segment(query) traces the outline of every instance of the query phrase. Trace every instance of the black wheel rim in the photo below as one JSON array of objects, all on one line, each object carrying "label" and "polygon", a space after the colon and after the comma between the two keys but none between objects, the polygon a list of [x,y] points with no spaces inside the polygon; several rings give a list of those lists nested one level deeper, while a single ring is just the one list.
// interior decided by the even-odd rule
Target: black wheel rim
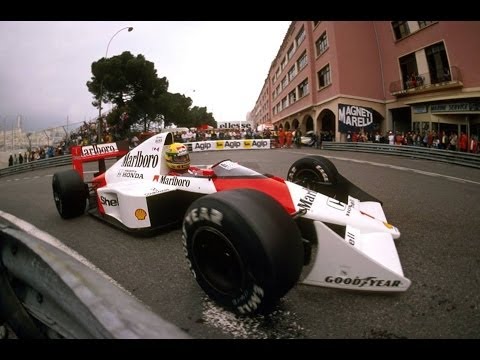
[{"label": "black wheel rim", "polygon": [[244,287],[245,281],[245,266],[233,244],[222,234],[217,229],[204,227],[197,230],[193,236],[192,241],[192,245],[193,259],[200,274],[207,283],[216,291],[224,295],[235,297],[241,292]]},{"label": "black wheel rim", "polygon": [[310,169],[302,169],[297,172],[292,182],[293,182],[306,188],[312,190],[317,191],[323,183],[324,186],[325,183],[322,177],[321,177],[314,171]]}]

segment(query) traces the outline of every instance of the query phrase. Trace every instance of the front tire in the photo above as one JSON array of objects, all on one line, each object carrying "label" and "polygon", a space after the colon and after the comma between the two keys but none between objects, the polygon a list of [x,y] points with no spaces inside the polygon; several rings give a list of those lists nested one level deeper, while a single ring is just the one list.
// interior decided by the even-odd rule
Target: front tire
[{"label": "front tire", "polygon": [[337,183],[339,175],[338,171],[333,163],[325,157],[319,156],[308,156],[300,159],[293,163],[289,169],[287,175],[287,180],[312,190],[319,192],[321,192],[325,185],[334,185]]},{"label": "front tire", "polygon": [[248,189],[237,189],[217,193],[197,199],[187,210],[182,229],[184,250],[191,270],[197,282],[209,297],[222,306],[241,314],[266,313],[298,282],[303,266],[303,248],[301,235],[294,221],[281,205],[269,196],[259,191]]},{"label": "front tire", "polygon": [[85,184],[79,174],[74,170],[68,170],[54,174],[52,181],[53,196],[57,210],[62,218],[67,219],[73,218],[82,215],[85,211],[88,194]]}]

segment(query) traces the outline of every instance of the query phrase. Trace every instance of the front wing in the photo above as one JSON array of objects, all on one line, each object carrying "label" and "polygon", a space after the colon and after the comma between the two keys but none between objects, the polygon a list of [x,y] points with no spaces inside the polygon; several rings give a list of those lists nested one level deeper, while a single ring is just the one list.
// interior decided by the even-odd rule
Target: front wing
[{"label": "front wing", "polygon": [[341,237],[321,221],[313,221],[318,241],[318,248],[311,269],[302,282],[304,284],[344,289],[386,292],[399,292],[406,291],[412,282],[404,276],[393,238],[390,234],[382,232],[375,232],[362,234],[350,226],[346,227],[345,238]]}]

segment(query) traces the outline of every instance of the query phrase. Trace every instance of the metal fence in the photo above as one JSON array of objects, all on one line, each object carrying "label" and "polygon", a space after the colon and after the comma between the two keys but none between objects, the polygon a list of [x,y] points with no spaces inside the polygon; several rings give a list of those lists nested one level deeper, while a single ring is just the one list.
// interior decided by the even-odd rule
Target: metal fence
[{"label": "metal fence", "polygon": [[393,145],[377,143],[370,143],[350,142],[346,143],[332,142],[322,142],[322,148],[326,150],[340,151],[363,152],[379,154],[400,156],[423,159],[437,161],[475,168],[480,168],[480,154],[476,154],[447,150],[417,146]]},{"label": "metal fence", "polygon": [[70,134],[76,132],[84,122],[79,122],[77,123],[73,123],[36,131],[28,132],[19,127],[8,130],[4,128],[0,131],[0,152],[14,152],[31,148],[35,148],[58,145],[63,141],[70,138]]}]

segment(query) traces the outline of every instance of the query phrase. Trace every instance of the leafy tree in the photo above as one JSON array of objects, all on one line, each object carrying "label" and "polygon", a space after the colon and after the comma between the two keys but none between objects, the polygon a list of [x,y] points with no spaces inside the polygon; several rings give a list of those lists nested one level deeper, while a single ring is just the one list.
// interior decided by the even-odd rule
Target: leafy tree
[{"label": "leafy tree", "polygon": [[194,106],[190,111],[190,116],[191,120],[190,122],[191,126],[196,127],[197,127],[201,125],[210,125],[216,128],[217,124],[211,112],[207,112],[207,108],[206,107],[202,107]]},{"label": "leafy tree", "polygon": [[133,56],[128,50],[120,55],[108,58],[104,58],[92,63],[91,69],[93,76],[86,84],[88,89],[94,96],[93,106],[98,107],[100,102],[110,102],[114,104],[114,108],[107,116],[107,122],[119,136],[125,136],[130,126],[135,124],[142,125],[144,132],[148,130],[152,122],[157,122],[165,126],[173,125],[190,127],[208,123],[214,127],[216,123],[211,113],[207,113],[206,108],[195,107],[191,110],[192,100],[182,94],[168,92],[169,83],[166,77],[159,78],[152,62],[146,60],[143,55]]}]

